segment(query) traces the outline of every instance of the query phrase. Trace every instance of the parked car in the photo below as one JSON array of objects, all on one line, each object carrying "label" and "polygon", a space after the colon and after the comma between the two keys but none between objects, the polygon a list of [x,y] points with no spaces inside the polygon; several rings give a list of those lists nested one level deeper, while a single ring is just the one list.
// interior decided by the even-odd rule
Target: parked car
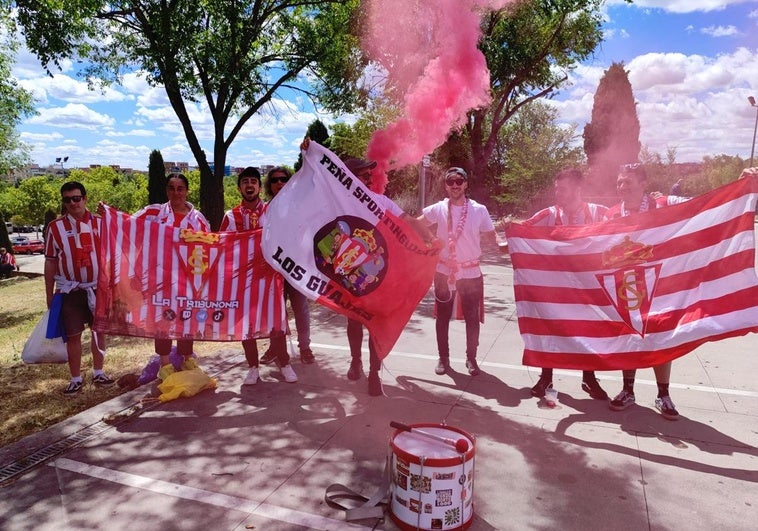
[{"label": "parked car", "polygon": [[31,225],[16,225],[18,226],[13,226],[13,232],[18,233],[28,233],[33,232],[35,231],[35,227]]},{"label": "parked car", "polygon": [[11,242],[14,254],[25,254],[44,253],[45,244],[42,240],[34,239],[30,239],[24,236],[11,237]]}]

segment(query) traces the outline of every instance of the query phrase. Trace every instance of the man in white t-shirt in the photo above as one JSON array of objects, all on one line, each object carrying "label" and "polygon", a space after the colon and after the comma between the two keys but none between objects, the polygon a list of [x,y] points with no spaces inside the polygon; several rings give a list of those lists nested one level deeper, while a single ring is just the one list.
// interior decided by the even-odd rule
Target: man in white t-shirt
[{"label": "man in white t-shirt", "polygon": [[435,372],[440,375],[450,371],[449,353],[449,323],[453,313],[457,294],[466,325],[466,367],[470,375],[475,376],[480,372],[476,359],[479,336],[480,322],[483,318],[483,279],[479,264],[481,253],[481,238],[485,237],[495,243],[495,228],[486,207],[467,197],[468,179],[466,171],[458,167],[450,167],[445,174],[445,187],[448,198],[424,208],[418,220],[430,226],[436,224],[436,236],[444,242],[434,279],[434,287],[436,303],[436,330],[439,358]]}]

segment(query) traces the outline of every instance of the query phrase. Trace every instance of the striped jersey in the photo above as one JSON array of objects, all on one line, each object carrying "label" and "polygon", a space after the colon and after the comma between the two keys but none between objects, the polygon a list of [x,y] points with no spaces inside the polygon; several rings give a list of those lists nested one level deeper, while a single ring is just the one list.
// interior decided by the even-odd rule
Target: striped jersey
[{"label": "striped jersey", "polygon": [[178,228],[189,228],[198,231],[210,232],[210,225],[202,213],[197,210],[190,202],[186,203],[190,209],[188,213],[183,216],[175,213],[168,202],[161,204],[155,204],[149,205],[134,214],[135,217],[151,221],[157,221]]},{"label": "striped jersey", "polygon": [[251,209],[241,204],[226,212],[220,226],[220,231],[242,231],[258,229],[261,227],[261,219],[265,211],[266,204],[259,200],[255,208]]},{"label": "striped jersey", "polygon": [[98,256],[100,225],[101,219],[87,210],[82,220],[78,221],[68,214],[53,221],[48,225],[46,240],[45,253],[46,258],[56,260],[56,274],[66,279],[84,283],[96,282],[98,275]]},{"label": "striped jersey", "polygon": [[530,218],[524,221],[523,224],[534,226],[584,225],[601,221],[609,210],[606,206],[598,204],[584,202],[574,213],[568,213],[560,206],[554,205],[539,211]]}]

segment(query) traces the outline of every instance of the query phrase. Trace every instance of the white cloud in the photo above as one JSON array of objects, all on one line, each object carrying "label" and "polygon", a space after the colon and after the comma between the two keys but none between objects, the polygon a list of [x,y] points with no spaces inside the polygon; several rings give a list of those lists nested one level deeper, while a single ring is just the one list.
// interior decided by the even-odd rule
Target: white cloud
[{"label": "white cloud", "polygon": [[39,125],[44,125],[48,127],[65,128],[84,129],[93,130],[105,127],[109,128],[113,126],[115,122],[113,118],[107,115],[96,112],[82,104],[69,103],[63,107],[51,107],[38,109],[39,114],[26,120],[26,124]]},{"label": "white cloud", "polygon": [[53,77],[41,76],[34,78],[20,79],[19,83],[26,89],[33,93],[38,102],[47,102],[53,99],[67,102],[86,103],[109,102],[121,102],[127,99],[126,95],[113,87],[91,90],[85,81],[78,80],[63,74],[58,74]]},{"label": "white cloud", "polygon": [[[684,13],[701,12],[720,11],[731,5],[736,5],[745,3],[752,0],[635,0],[633,5],[639,8],[655,8],[674,13]],[[609,0],[607,4],[612,5],[626,4],[625,0]]]},{"label": "white cloud", "polygon": [[143,137],[151,137],[155,136],[155,131],[151,130],[143,129],[134,129],[127,131],[109,131],[105,136],[112,137],[124,137],[128,136]]},{"label": "white cloud", "polygon": [[[749,156],[756,110],[750,108],[746,96],[753,95],[758,97],[758,50],[740,48],[731,53],[712,57],[674,53],[654,53],[638,56],[626,65],[636,101],[641,127],[641,141],[653,151],[664,154],[668,147],[676,147],[678,161],[700,161],[704,156],[723,153],[745,157]],[[603,71],[600,67],[581,67],[574,71],[571,78],[572,86],[551,103],[558,108],[561,120],[577,124],[579,132],[590,119],[594,94]]]},{"label": "white cloud", "polygon": [[23,142],[32,143],[46,143],[63,139],[65,137],[60,133],[56,132],[46,133],[39,133],[23,132],[20,134],[20,138]]},{"label": "white cloud", "polygon": [[738,30],[733,24],[728,26],[711,26],[705,27],[700,30],[701,33],[715,37],[719,37],[730,36],[739,34]]}]

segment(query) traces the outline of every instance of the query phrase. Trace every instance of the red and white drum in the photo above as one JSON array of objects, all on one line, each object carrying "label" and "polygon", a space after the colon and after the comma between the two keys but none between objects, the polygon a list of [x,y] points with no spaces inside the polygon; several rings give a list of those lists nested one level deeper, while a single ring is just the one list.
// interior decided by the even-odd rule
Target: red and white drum
[{"label": "red and white drum", "polygon": [[[471,435],[458,428],[436,424],[413,424],[410,431],[396,430],[390,442],[391,453],[390,462],[390,517],[403,530],[421,529],[426,530],[462,530],[470,527],[473,514],[473,499],[475,440]],[[467,450],[460,454],[453,444],[461,439],[468,441]],[[414,429],[430,434],[436,438],[417,433]],[[446,439],[454,443],[450,444],[438,439]]]}]

